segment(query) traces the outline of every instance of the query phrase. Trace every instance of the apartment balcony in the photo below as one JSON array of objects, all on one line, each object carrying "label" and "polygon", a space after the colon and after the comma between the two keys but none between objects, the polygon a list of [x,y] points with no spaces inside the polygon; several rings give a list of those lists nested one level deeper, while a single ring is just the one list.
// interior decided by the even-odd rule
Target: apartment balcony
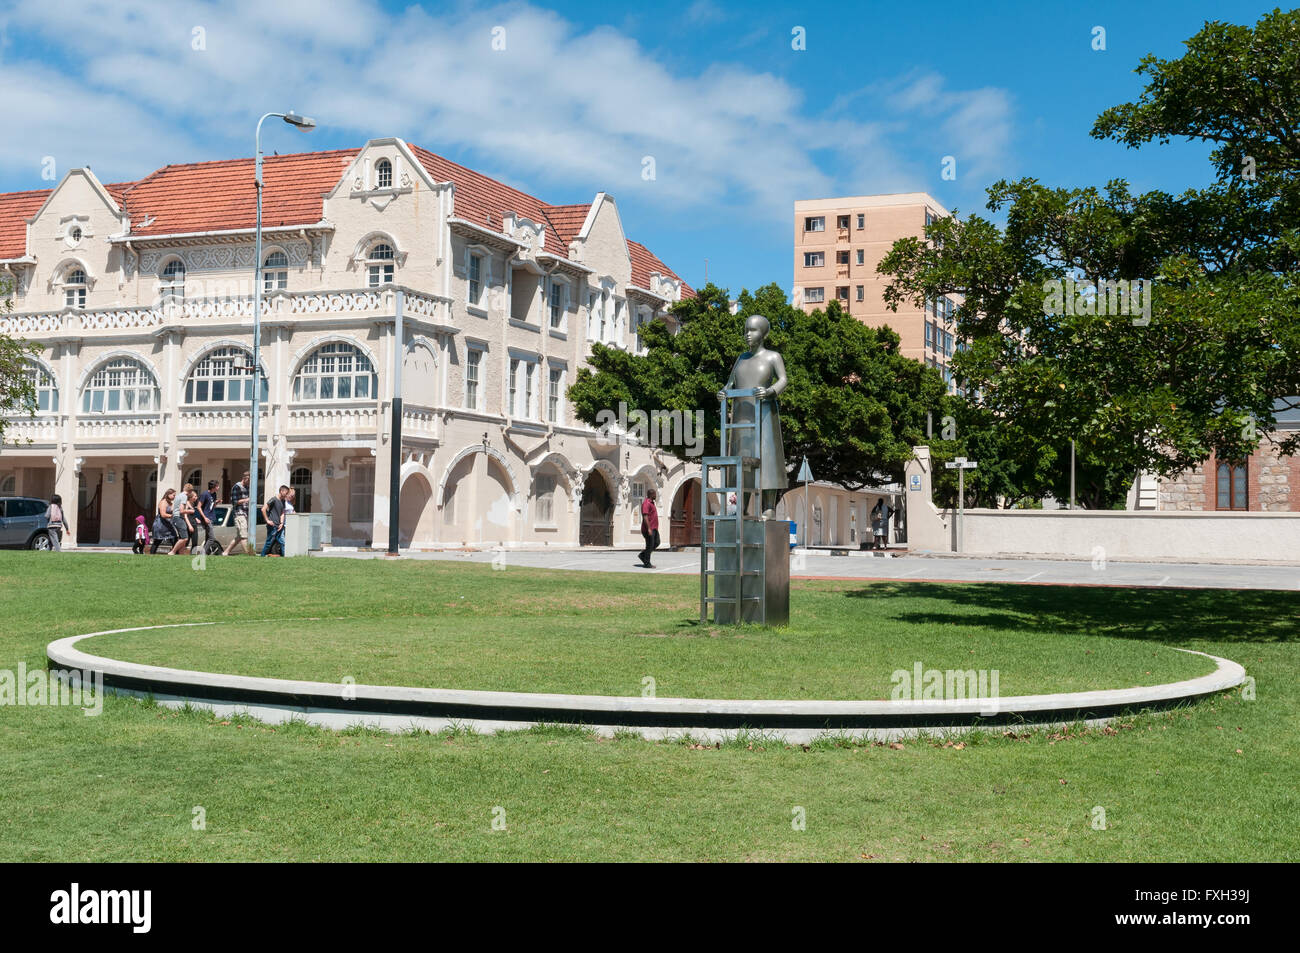
[{"label": "apartment balcony", "polygon": [[[171,327],[201,330],[205,325],[216,328],[233,324],[252,325],[254,301],[253,296],[240,297],[200,298],[166,302],[150,306],[88,309],[67,308],[52,312],[11,314],[0,319],[0,334],[31,339],[111,335],[116,331],[136,335]],[[338,318],[342,320],[394,314],[395,288],[387,287],[369,290],[278,292],[262,297],[262,320],[266,322],[299,319]],[[437,324],[449,324],[448,301],[441,297],[405,290],[404,316]]]},{"label": "apartment balcony", "polygon": [[850,278],[850,265],[846,263],[842,263],[836,265],[836,278]]},{"label": "apartment balcony", "polygon": [[[251,430],[251,413],[248,409],[228,408],[193,410],[182,410],[177,417],[177,434],[182,437],[193,437],[238,435],[246,439]],[[259,417],[259,428],[264,434],[271,423],[269,415],[264,410]]]},{"label": "apartment balcony", "polygon": [[130,445],[155,444],[160,438],[160,414],[135,414],[116,416],[87,416],[78,418],[75,430],[75,441],[78,447],[97,444],[112,445]]},{"label": "apartment balcony", "polygon": [[381,416],[376,400],[363,405],[340,407],[313,407],[291,408],[287,416],[286,437],[310,437],[320,439],[340,441],[342,445],[364,444],[368,446],[372,445],[381,422]]},{"label": "apartment balcony", "polygon": [[837,242],[848,242],[851,238],[851,229],[848,227],[838,227],[836,230],[836,238]]},{"label": "apartment balcony", "polygon": [[33,445],[51,446],[60,440],[63,427],[60,418],[52,416],[23,419],[12,419],[7,422],[4,435],[4,443],[6,451],[11,447],[20,450]]}]

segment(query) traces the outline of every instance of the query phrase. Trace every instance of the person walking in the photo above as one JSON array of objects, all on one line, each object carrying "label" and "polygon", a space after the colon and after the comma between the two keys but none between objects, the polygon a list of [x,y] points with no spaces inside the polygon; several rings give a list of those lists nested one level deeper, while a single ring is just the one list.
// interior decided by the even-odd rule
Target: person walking
[{"label": "person walking", "polygon": [[214,540],[213,531],[214,508],[218,501],[217,496],[218,481],[209,479],[206,491],[199,496],[196,511],[196,516],[205,534],[205,538],[202,551],[206,553]]},{"label": "person walking", "polygon": [[245,472],[241,480],[235,483],[231,490],[231,503],[234,509],[235,536],[225,551],[225,555],[232,555],[237,546],[242,544],[247,554],[252,554],[252,548],[250,540],[248,518],[249,514],[248,505],[250,472]]},{"label": "person walking", "polygon": [[873,548],[887,550],[888,546],[888,532],[890,519],[892,515],[892,509],[883,498],[876,503],[871,512],[871,516],[873,536]]},{"label": "person walking", "polygon": [[144,554],[146,547],[150,542],[150,535],[145,516],[141,515],[137,515],[133,548],[133,553],[138,554]]},{"label": "person walking", "polygon": [[658,492],[653,488],[649,488],[641,504],[641,531],[645,544],[645,548],[639,555],[640,561],[645,568],[654,568],[650,560],[653,553],[660,545],[659,525],[656,502]]},{"label": "person walking", "polygon": [[[262,508],[262,513],[267,529],[267,537],[261,555],[283,555],[284,518],[286,513],[285,502],[289,493],[289,487],[281,485],[276,496],[269,498]],[[278,553],[273,553],[273,549],[278,545],[280,550]]]},{"label": "person walking", "polygon": [[153,527],[153,541],[151,545],[150,553],[155,555],[160,547],[165,544],[168,548],[167,555],[174,555],[181,545],[175,523],[176,511],[175,501],[176,491],[169,487],[158,502]]},{"label": "person walking", "polygon": [[198,496],[192,484],[187,484],[187,488],[182,496],[179,509],[184,519],[184,536],[187,542],[187,552],[197,552],[199,548],[198,539],[198,532],[200,523],[197,513],[197,506]]},{"label": "person walking", "polygon": [[47,535],[51,544],[51,550],[56,552],[61,551],[61,541],[65,528],[65,517],[63,513],[61,495],[53,494],[46,512],[47,526]]}]

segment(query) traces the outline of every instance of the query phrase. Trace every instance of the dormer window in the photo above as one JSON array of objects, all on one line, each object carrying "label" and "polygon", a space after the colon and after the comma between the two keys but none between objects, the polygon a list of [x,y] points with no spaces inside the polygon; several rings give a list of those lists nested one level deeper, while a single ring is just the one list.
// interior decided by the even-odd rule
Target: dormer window
[{"label": "dormer window", "polygon": [[185,297],[185,267],[182,261],[178,259],[173,259],[167,263],[161,275],[160,290],[160,300],[164,303],[170,301],[178,303],[183,302]]},{"label": "dormer window", "polygon": [[276,250],[267,255],[264,261],[263,276],[263,293],[286,290],[287,286],[288,272],[288,257],[283,251]]},{"label": "dormer window", "polygon": [[382,242],[372,247],[367,261],[368,275],[368,287],[375,288],[385,284],[391,284],[394,279],[394,264],[395,256],[393,246]]},{"label": "dormer window", "polygon": [[88,283],[84,270],[76,268],[68,273],[64,283],[65,307],[83,309],[85,308]]},{"label": "dormer window", "polygon": [[378,160],[376,167],[376,188],[381,189],[388,189],[393,187],[393,172],[392,163],[387,158]]}]

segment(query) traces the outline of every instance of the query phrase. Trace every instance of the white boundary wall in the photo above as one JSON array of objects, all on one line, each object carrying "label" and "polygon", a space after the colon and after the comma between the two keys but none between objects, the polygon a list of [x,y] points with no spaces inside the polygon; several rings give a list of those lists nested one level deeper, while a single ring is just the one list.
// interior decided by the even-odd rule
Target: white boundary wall
[{"label": "white boundary wall", "polygon": [[[965,515],[965,554],[1048,555],[1090,559],[1215,560],[1251,560],[1300,563],[1300,513],[1187,511],[999,510],[991,509],[967,509]],[[909,548],[914,552],[956,552],[955,512],[937,509],[931,501],[929,447],[917,447],[915,459],[907,466],[906,487]]]}]

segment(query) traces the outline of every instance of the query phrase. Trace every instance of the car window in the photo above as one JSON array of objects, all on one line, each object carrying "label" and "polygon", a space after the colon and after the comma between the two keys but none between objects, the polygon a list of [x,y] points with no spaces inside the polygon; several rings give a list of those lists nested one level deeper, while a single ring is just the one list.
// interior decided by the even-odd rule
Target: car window
[{"label": "car window", "polygon": [[4,518],[6,515],[6,508],[8,501],[4,500],[0,500],[0,518]]},{"label": "car window", "polygon": [[213,508],[213,521],[215,525],[225,525],[229,507],[222,505],[218,505]]},{"label": "car window", "polygon": [[35,500],[23,500],[21,501],[14,501],[18,504],[14,507],[17,511],[14,516],[33,517],[44,515],[49,505],[43,501]]}]

